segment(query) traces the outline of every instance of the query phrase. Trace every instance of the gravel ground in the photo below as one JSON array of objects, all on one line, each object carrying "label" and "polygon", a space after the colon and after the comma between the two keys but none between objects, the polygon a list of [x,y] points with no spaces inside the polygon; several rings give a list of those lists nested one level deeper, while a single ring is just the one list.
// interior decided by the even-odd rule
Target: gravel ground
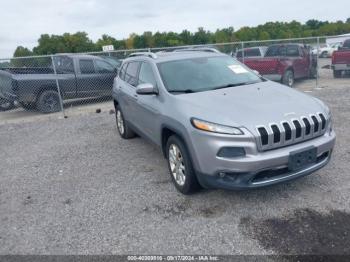
[{"label": "gravel ground", "polygon": [[[335,84],[329,80],[323,89],[313,90],[311,94],[324,100],[332,108],[338,140],[333,159],[327,167],[310,176],[285,184],[257,190],[237,192],[218,190],[204,190],[192,196],[184,196],[178,193],[171,183],[165,161],[158,149],[143,139],[137,138],[129,141],[121,140],[117,134],[114,116],[105,111],[100,114],[88,114],[70,117],[66,119],[43,119],[26,123],[13,123],[0,126],[0,254],[204,254],[299,254],[303,253],[350,254],[350,179],[349,175],[350,149],[350,102],[349,79],[341,79]],[[304,85],[298,84],[298,88],[305,91],[312,91],[305,80]]]}]

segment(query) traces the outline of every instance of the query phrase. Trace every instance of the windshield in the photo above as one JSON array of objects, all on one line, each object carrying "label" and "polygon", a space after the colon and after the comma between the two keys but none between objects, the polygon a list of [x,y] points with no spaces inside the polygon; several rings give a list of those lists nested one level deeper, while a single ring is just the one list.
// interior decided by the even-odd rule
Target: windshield
[{"label": "windshield", "polygon": [[158,67],[161,77],[166,88],[170,92],[182,92],[186,93],[206,91],[222,88],[227,88],[233,86],[249,84],[260,82],[263,80],[260,77],[253,73],[246,67],[236,60],[228,56],[222,56],[220,57],[196,58],[159,63]]}]

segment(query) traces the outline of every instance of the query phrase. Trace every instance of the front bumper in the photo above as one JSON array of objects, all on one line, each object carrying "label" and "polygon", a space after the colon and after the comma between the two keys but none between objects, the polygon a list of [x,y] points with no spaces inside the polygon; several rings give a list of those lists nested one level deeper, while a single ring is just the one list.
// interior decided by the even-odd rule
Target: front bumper
[{"label": "front bumper", "polygon": [[[200,183],[203,187],[210,188],[241,189],[262,187],[287,181],[310,174],[323,167],[329,162],[335,143],[336,137],[334,131],[327,133],[320,137],[307,141],[277,149],[262,152],[257,149],[254,137],[249,136],[238,138],[239,140],[232,141],[232,137],[221,135],[213,135],[198,131],[194,131],[192,135],[193,155],[197,156],[195,168],[197,172],[197,176]],[[298,151],[312,147],[316,147],[318,159],[316,163],[295,172],[288,171],[289,156],[291,152]],[[244,147],[247,156],[234,158],[226,158],[218,157],[217,154],[222,147]]]},{"label": "front bumper", "polygon": [[264,74],[263,77],[269,80],[279,82],[282,80],[282,75],[278,74]]}]

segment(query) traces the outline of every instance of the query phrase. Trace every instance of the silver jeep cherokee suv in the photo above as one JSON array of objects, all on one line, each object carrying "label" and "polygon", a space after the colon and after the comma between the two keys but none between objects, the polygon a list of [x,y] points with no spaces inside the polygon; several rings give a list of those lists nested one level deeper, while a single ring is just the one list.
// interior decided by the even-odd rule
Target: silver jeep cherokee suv
[{"label": "silver jeep cherokee suv", "polygon": [[233,58],[224,54],[202,50],[185,50],[181,52],[147,53],[135,53],[124,61],[120,71],[114,82],[113,95],[116,110],[117,128],[121,136],[126,139],[132,138],[137,134],[146,138],[158,145],[162,150],[167,161],[172,180],[179,191],[185,194],[193,192],[201,186],[207,188],[242,189],[261,187],[287,181],[310,174],[325,166],[330,160],[336,137],[332,127],[331,113],[324,103],[315,98],[277,83],[266,80]]}]

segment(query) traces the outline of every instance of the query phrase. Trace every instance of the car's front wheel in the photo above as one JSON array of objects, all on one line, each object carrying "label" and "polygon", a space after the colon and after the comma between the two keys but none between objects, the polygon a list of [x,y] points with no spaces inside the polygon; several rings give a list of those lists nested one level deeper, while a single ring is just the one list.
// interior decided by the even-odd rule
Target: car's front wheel
[{"label": "car's front wheel", "polygon": [[333,70],[333,74],[334,78],[341,78],[342,74],[342,71],[340,70]]},{"label": "car's front wheel", "polygon": [[124,118],[124,115],[119,105],[117,106],[116,107],[116,122],[118,131],[121,137],[125,139],[130,139],[136,136],[135,135],[135,134],[131,129],[126,122]]},{"label": "car's front wheel", "polygon": [[171,178],[177,190],[184,194],[190,194],[196,192],[200,188],[192,163],[190,156],[185,145],[179,137],[174,135],[169,138],[167,142],[166,149],[166,154],[168,162],[168,166]]}]

